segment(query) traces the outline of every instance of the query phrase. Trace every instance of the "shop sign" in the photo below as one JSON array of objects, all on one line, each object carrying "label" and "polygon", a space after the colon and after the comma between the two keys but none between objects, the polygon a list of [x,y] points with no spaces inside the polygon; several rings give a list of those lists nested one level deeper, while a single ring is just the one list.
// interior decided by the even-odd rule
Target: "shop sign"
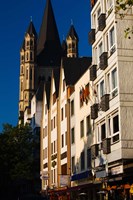
[{"label": "shop sign", "polygon": [[133,183],[130,188],[130,193],[133,194]]},{"label": "shop sign", "polygon": [[111,174],[114,175],[120,174],[123,173],[123,165],[118,165],[120,166],[114,167],[111,169]]},{"label": "shop sign", "polygon": [[63,186],[67,186],[69,182],[70,176],[68,175],[60,175],[60,185]]},{"label": "shop sign", "polygon": [[97,171],[96,174],[96,178],[101,178],[106,177],[106,171],[104,170],[100,171]]}]

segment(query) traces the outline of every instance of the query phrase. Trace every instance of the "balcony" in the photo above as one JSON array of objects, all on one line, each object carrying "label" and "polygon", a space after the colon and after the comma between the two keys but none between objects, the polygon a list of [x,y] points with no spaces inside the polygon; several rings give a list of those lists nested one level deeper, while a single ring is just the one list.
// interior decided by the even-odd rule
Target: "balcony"
[{"label": "balcony", "polygon": [[106,15],[103,13],[102,12],[98,19],[98,29],[99,31],[103,31],[106,25]]},{"label": "balcony", "polygon": [[95,29],[91,29],[91,31],[90,31],[88,36],[89,38],[89,44],[91,44],[92,45],[95,41]]},{"label": "balcony", "polygon": [[91,146],[91,158],[94,159],[98,156],[98,144],[95,144]]},{"label": "balcony", "polygon": [[92,65],[90,68],[90,81],[94,81],[96,78],[97,77],[96,68],[97,65]]},{"label": "balcony", "polygon": [[91,119],[96,119],[98,116],[98,104],[93,104],[91,107]]},{"label": "balcony", "polygon": [[102,141],[102,146],[103,154],[109,154],[111,151],[111,139],[109,138],[107,138]]},{"label": "balcony", "polygon": [[106,68],[108,65],[108,53],[107,52],[103,52],[100,57],[100,66],[99,66],[101,70],[107,69]]},{"label": "balcony", "polygon": [[102,96],[101,99],[100,108],[101,106],[102,111],[106,111],[105,112],[109,109],[109,94],[106,94]]}]

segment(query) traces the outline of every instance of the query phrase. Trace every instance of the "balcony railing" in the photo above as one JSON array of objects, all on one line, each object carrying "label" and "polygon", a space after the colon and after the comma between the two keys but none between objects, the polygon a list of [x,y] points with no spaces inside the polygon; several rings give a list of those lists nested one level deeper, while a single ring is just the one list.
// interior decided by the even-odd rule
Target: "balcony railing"
[{"label": "balcony railing", "polygon": [[101,70],[107,69],[106,68],[108,65],[108,53],[107,52],[103,52],[100,56],[100,66],[99,66]]},{"label": "balcony railing", "polygon": [[95,80],[97,76],[96,69],[96,65],[92,65],[90,68],[90,81],[94,81]]},{"label": "balcony railing", "polygon": [[94,159],[98,156],[98,144],[95,144],[91,146],[91,158]]},{"label": "balcony railing", "polygon": [[101,99],[101,103],[100,104],[101,110],[106,112],[109,108],[109,94],[106,94],[102,96]]},{"label": "balcony railing", "polygon": [[95,29],[91,29],[91,31],[90,31],[88,36],[89,38],[89,44],[91,44],[92,45],[95,41]]},{"label": "balcony railing", "polygon": [[96,119],[98,116],[98,104],[93,104],[91,107],[91,119]]},{"label": "balcony railing", "polygon": [[103,154],[109,154],[111,151],[111,139],[109,138],[107,138],[103,140],[102,143]]},{"label": "balcony railing", "polygon": [[106,15],[103,13],[102,12],[98,19],[98,29],[99,31],[103,31],[106,25]]}]

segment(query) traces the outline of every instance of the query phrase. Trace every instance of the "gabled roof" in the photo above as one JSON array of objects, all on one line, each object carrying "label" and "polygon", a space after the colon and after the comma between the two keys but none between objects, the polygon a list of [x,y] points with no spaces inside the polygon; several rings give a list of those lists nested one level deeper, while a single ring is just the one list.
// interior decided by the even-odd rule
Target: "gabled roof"
[{"label": "gabled roof", "polygon": [[79,40],[78,36],[73,24],[70,26],[70,28],[68,34],[67,33],[67,38],[71,37],[73,39],[77,38],[75,39]]},{"label": "gabled roof", "polygon": [[91,64],[92,58],[90,57],[86,57],[76,58],[66,57],[68,58],[63,58],[62,61],[62,66],[64,69],[65,79],[66,81],[66,85],[74,85],[85,72],[88,69]]},{"label": "gabled roof", "polygon": [[42,101],[43,99],[44,86],[44,82],[45,81],[41,80],[38,86],[38,88],[36,92],[36,98],[38,101]]},{"label": "gabled roof", "polygon": [[56,98],[57,98],[59,94],[59,88],[60,74],[60,68],[59,67],[54,69],[53,70],[53,74],[55,82]]},{"label": "gabled roof", "polygon": [[57,28],[53,11],[52,7],[51,2],[50,0],[47,0],[46,5],[42,22],[38,39],[37,52],[38,59],[37,57],[38,66],[39,65],[44,66],[48,66],[60,64],[61,50],[61,46],[58,32]]},{"label": "gabled roof", "polygon": [[48,110],[49,109],[50,103],[50,98],[51,84],[51,79],[50,79],[45,83],[45,87],[46,95]]}]

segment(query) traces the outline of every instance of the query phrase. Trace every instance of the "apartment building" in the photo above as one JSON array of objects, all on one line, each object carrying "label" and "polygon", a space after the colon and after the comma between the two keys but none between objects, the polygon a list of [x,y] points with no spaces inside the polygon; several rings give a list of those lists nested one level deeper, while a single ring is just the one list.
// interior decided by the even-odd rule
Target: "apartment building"
[{"label": "apartment building", "polygon": [[[90,43],[92,44],[92,65],[90,69],[90,75],[91,85],[94,90],[93,99],[94,103],[91,107],[91,117],[94,121],[94,140],[91,148],[92,154],[92,170],[96,178],[95,181],[99,184],[99,188],[106,187],[108,184],[111,187],[119,185],[132,184],[132,173],[131,173],[133,165],[133,141],[132,126],[133,104],[133,92],[132,88],[133,82],[132,76],[133,64],[133,40],[126,39],[124,36],[124,30],[128,27],[132,26],[133,15],[132,14],[132,9],[129,9],[125,16],[121,21],[120,15],[115,12],[115,5],[116,1],[111,0],[102,1],[99,0],[95,1],[91,1],[92,10],[91,13],[91,30],[89,34]],[[129,186],[128,191],[129,193]]]}]

